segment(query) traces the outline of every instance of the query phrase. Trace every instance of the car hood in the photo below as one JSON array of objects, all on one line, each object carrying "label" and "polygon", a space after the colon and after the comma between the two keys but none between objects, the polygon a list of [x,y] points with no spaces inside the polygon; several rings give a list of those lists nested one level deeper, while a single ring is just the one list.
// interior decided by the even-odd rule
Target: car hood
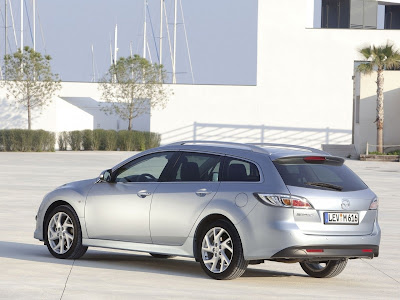
[{"label": "car hood", "polygon": [[72,182],[64,184],[56,188],[55,190],[69,189],[73,190],[78,193],[84,196],[86,196],[86,195],[90,189],[97,180],[99,178],[92,178],[94,179],[89,179],[77,181]]}]

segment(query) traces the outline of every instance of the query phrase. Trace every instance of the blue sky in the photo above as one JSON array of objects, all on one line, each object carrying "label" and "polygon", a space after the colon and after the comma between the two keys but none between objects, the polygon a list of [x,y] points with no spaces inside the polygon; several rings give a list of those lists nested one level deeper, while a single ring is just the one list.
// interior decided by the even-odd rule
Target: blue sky
[{"label": "blue sky", "polygon": [[[53,57],[53,70],[59,73],[63,81],[91,81],[93,76],[91,47],[93,43],[96,68],[96,77],[103,76],[110,64],[110,38],[114,40],[114,26],[118,23],[118,56],[128,56],[131,41],[134,53],[142,54],[143,36],[143,0],[115,0],[111,1],[97,0],[36,0],[39,17],[36,22],[37,51],[46,52]],[[196,84],[256,84],[257,0],[204,0],[200,1],[182,0],[183,8],[195,79]],[[191,78],[182,25],[178,25],[177,68],[177,83],[191,83]],[[150,13],[158,47],[159,25],[159,0],[148,0]],[[20,39],[19,1],[12,1],[18,44]],[[167,37],[164,38],[163,57],[167,71],[172,71]],[[24,44],[32,46],[31,31],[25,13],[24,28]],[[157,60],[150,23],[148,23],[148,42],[151,49],[153,61]],[[170,23],[173,19],[173,0],[165,0]],[[8,35],[12,52],[16,50],[12,29],[8,28]],[[0,33],[0,54],[4,56],[4,33]],[[25,0],[27,8],[30,13],[33,0]],[[0,7],[4,18],[4,1],[0,0]],[[178,15],[178,23],[182,22],[182,16]],[[41,27],[43,31],[45,47],[41,35]],[[11,26],[11,16],[7,25]],[[32,14],[30,18],[32,25]]]}]

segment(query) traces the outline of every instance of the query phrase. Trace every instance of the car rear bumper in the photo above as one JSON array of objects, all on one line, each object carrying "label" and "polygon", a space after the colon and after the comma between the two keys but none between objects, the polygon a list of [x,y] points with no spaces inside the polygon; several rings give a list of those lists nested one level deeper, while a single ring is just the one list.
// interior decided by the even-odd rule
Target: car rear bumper
[{"label": "car rear bumper", "polygon": [[[368,234],[357,235],[356,230],[353,235],[341,235],[307,234],[299,228],[293,217],[293,211],[289,209],[280,208],[274,209],[262,204],[258,204],[248,217],[236,225],[241,238],[244,254],[246,260],[270,259],[283,258],[297,258],[301,259],[320,256],[327,257],[331,257],[356,258],[361,257],[372,258],[377,256],[381,237],[381,231],[377,219],[373,225],[372,232]],[[323,249],[325,252],[307,252],[306,249]],[[363,250],[372,249],[372,252],[363,252]]]},{"label": "car rear bumper", "polygon": [[379,246],[375,245],[339,245],[335,246],[331,245],[315,245],[313,246],[303,246],[289,247],[278,252],[271,257],[271,259],[276,260],[290,260],[294,259],[307,260],[333,259],[344,258],[352,259],[353,258],[373,258],[379,256]]}]

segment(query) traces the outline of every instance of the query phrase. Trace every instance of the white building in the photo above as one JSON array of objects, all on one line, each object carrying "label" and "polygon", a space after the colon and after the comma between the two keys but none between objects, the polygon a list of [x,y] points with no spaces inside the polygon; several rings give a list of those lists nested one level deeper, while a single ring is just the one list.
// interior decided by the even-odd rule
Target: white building
[{"label": "white building", "polygon": [[[354,144],[353,112],[356,101],[355,62],[361,59],[357,50],[363,46],[373,44],[380,45],[390,41],[400,44],[400,23],[400,0],[385,1],[359,0],[292,0],[282,1],[258,0],[257,86],[199,85],[170,85],[174,92],[165,110],[154,110],[151,117],[143,116],[138,120],[134,120],[134,129],[155,131],[162,134],[162,144],[180,140],[223,140],[253,142],[273,142],[297,144],[319,147],[323,144]],[[126,122],[105,116],[99,109],[98,103],[103,101],[95,83],[73,83],[67,82],[62,84],[62,90],[43,114],[34,119],[33,128],[41,128],[58,132],[63,130],[106,128],[111,129],[123,129],[127,127]],[[7,112],[0,115],[0,128],[25,127],[25,115],[7,108]],[[7,106],[4,99],[2,104],[3,112]],[[358,131],[356,136],[359,141],[362,130]],[[363,150],[356,144],[357,151]]]}]

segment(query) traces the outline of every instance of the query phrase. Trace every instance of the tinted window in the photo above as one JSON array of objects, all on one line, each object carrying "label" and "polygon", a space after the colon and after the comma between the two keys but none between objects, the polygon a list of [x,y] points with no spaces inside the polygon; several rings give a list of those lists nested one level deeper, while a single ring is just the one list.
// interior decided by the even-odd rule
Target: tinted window
[{"label": "tinted window", "polygon": [[226,157],[224,165],[224,174],[223,181],[244,181],[248,182],[249,181],[256,182],[260,181],[260,177],[258,169],[255,164],[245,161],[234,158]]},{"label": "tinted window", "polygon": [[154,182],[159,180],[163,171],[167,164],[173,156],[173,152],[163,152],[149,155],[135,160],[125,165],[118,170],[115,176],[115,182]]},{"label": "tinted window", "polygon": [[349,28],[350,22],[350,0],[322,0],[322,5],[321,18],[322,16],[321,25],[322,28]]},{"label": "tinted window", "polygon": [[216,155],[205,154],[197,153],[182,153],[180,157],[171,174],[171,181],[180,181],[184,182],[191,181],[219,181],[220,173],[221,161],[221,157]]},{"label": "tinted window", "polygon": [[400,6],[396,5],[386,5],[385,8],[385,29],[400,29]]},{"label": "tinted window", "polygon": [[367,187],[356,174],[355,174],[346,166],[342,164],[342,161],[330,162],[308,163],[301,159],[281,159],[274,162],[275,166],[279,172],[286,185],[310,188],[341,191],[353,191],[366,189]]}]

